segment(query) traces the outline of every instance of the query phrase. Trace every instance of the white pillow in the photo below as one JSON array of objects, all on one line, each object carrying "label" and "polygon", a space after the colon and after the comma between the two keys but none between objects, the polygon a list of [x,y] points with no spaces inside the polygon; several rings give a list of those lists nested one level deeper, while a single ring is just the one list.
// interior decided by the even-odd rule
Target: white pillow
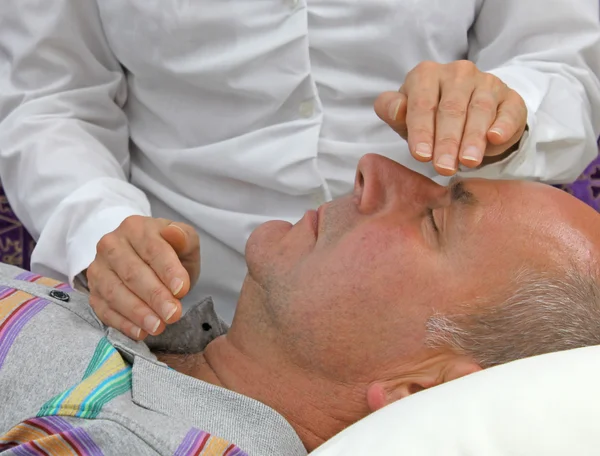
[{"label": "white pillow", "polygon": [[549,354],[521,360],[479,372],[419,393],[392,404],[365,418],[339,434],[313,452],[311,456],[387,455],[412,456],[583,456],[600,455],[600,346],[596,346]]}]

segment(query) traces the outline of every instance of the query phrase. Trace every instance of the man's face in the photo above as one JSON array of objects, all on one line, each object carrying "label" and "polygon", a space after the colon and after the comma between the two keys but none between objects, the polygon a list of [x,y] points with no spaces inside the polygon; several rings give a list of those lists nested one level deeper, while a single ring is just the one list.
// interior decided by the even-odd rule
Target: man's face
[{"label": "man's face", "polygon": [[256,229],[248,241],[246,253],[249,272],[242,294],[249,293],[262,308],[270,326],[275,328],[284,350],[300,365],[341,380],[368,377],[371,370],[397,367],[398,361],[415,359],[425,352],[426,321],[435,313],[448,314],[465,311],[463,306],[486,299],[498,303],[510,293],[510,277],[523,266],[546,270],[565,264],[564,260],[585,261],[591,250],[590,229],[598,223],[595,212],[568,195],[544,185],[523,182],[468,179],[444,187],[382,156],[368,155],[359,162],[354,193],[324,205],[317,212],[309,212],[294,226],[284,222],[269,222]]}]

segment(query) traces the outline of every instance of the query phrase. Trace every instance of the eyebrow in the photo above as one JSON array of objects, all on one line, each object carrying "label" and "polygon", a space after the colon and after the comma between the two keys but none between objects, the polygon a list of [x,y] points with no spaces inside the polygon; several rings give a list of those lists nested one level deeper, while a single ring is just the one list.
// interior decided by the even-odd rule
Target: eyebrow
[{"label": "eyebrow", "polygon": [[465,186],[464,180],[458,176],[454,176],[450,181],[448,186],[450,193],[452,203],[456,202],[460,203],[464,205],[474,205],[479,202],[476,196],[472,192],[468,190]]}]

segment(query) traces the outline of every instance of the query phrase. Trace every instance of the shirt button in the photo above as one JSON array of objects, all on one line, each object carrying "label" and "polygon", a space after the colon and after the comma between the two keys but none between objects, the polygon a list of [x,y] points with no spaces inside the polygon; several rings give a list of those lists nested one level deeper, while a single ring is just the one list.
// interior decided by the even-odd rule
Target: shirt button
[{"label": "shirt button", "polygon": [[299,111],[300,115],[305,118],[308,118],[312,116],[314,112],[314,102],[312,101],[305,101],[300,104]]},{"label": "shirt button", "polygon": [[70,296],[66,293],[62,291],[58,290],[53,290],[49,292],[49,296],[60,301],[67,302],[69,302],[70,298]]}]

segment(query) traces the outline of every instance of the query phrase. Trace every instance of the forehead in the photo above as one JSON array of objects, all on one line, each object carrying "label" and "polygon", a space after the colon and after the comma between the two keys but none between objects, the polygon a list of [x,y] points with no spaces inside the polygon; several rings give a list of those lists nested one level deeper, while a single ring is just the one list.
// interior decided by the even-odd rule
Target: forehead
[{"label": "forehead", "polygon": [[480,228],[485,231],[490,242],[502,242],[510,250],[520,247],[538,260],[543,258],[546,262],[563,262],[567,259],[589,259],[590,251],[597,251],[600,244],[600,217],[595,211],[567,193],[544,184],[522,181],[506,181],[475,179],[465,179],[463,185],[477,197],[479,204],[475,211]]}]

